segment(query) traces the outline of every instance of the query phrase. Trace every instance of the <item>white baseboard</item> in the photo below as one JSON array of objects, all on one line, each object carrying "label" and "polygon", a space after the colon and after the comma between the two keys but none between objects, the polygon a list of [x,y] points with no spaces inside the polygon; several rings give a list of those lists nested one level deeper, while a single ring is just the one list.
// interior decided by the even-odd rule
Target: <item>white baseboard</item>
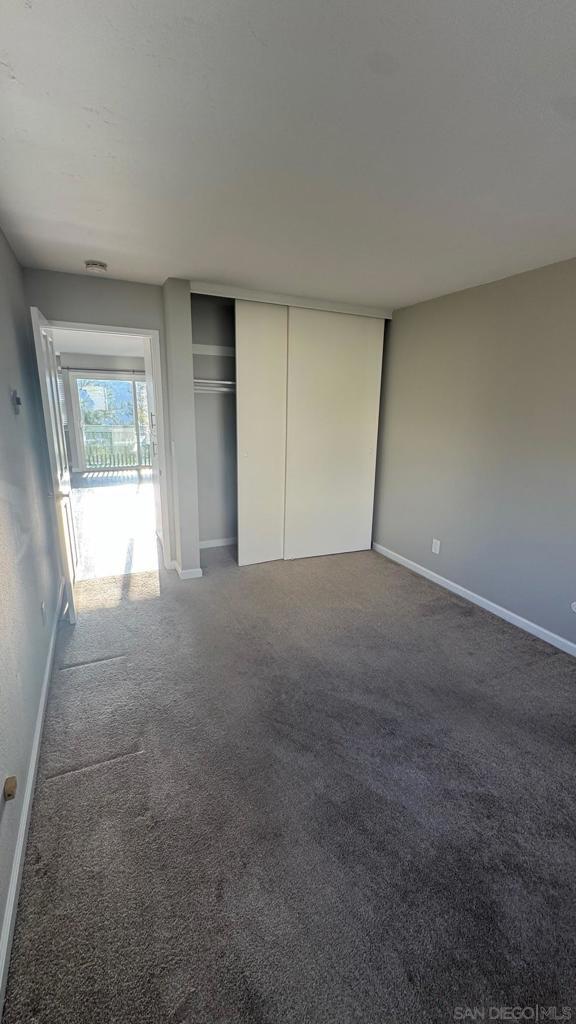
[{"label": "white baseboard", "polygon": [[203,574],[202,569],[195,569],[185,570],[181,569],[177,561],[172,559],[166,566],[167,569],[171,569],[177,572],[178,576],[182,579],[190,579],[201,578]]},{"label": "white baseboard", "polygon": [[3,1007],[14,928],[31,811],[32,806],[45,711],[54,658],[57,629],[64,592],[64,578],[60,582],[56,608],[52,625],[47,657],[40,694],[24,792],[21,809],[20,820],[9,883],[3,922],[0,934],[0,1017]]},{"label": "white baseboard", "polygon": [[178,564],[177,562],[173,561],[171,567],[177,572],[179,577],[183,580],[200,578],[203,576],[203,572],[201,568],[183,570]]},{"label": "white baseboard", "polygon": [[218,547],[231,546],[237,543],[237,537],[232,537],[230,538],[226,538],[213,540],[201,541],[200,544],[200,549],[204,549]]},{"label": "white baseboard", "polygon": [[376,552],[396,562],[486,610],[523,630],[528,633],[556,647],[566,653],[576,657],[576,644],[517,614],[455,583],[387,548],[374,542],[372,546]]}]

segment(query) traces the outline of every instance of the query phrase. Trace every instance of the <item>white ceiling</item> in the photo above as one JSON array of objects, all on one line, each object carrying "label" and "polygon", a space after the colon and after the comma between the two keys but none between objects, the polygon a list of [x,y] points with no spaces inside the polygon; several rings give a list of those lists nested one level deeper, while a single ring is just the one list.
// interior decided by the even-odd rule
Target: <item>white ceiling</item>
[{"label": "white ceiling", "polygon": [[576,6],[573,0],[247,0],[98,0],[4,0],[0,51],[0,218],[19,257],[26,265],[80,272],[87,257],[106,260],[112,277],[155,282],[176,276],[338,301],[397,306],[573,256],[576,252]]},{"label": "white ceiling", "polygon": [[52,333],[56,352],[97,355],[117,355],[134,357],[143,357],[145,352],[144,345],[144,338],[140,336],[124,334],[117,334],[106,332],[88,331],[54,328]]}]

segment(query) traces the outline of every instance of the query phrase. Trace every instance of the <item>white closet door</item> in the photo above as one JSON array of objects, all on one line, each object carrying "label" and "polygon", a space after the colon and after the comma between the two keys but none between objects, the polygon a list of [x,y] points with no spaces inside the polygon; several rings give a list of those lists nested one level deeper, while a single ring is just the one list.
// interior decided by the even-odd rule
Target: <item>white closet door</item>
[{"label": "white closet door", "polygon": [[273,304],[236,300],[236,344],[238,471],[238,563],[242,565],[284,558],[285,459],[286,445],[287,324],[287,307]]},{"label": "white closet door", "polygon": [[290,307],[289,332],[285,545],[285,559],[367,549],[371,546],[376,451],[384,324],[380,319]]}]

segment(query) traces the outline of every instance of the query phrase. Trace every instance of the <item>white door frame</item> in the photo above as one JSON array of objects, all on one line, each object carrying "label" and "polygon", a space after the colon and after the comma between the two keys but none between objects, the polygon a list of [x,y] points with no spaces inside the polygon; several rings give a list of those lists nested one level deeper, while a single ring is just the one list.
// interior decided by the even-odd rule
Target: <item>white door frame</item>
[{"label": "white door frame", "polygon": [[77,551],[70,497],[70,473],[62,419],[57,377],[58,369],[52,334],[52,326],[37,307],[30,307],[31,322],[39,381],[50,470],[50,485],[49,496],[54,505],[58,560],[60,565],[63,592],[66,598],[67,613],[71,625],[77,621],[74,598],[74,586],[76,575]]},{"label": "white door frame", "polygon": [[164,401],[162,374],[162,365],[159,329],[120,327],[116,326],[55,320],[50,320],[50,326],[56,329],[70,330],[91,333],[103,333],[142,337],[149,347],[149,359],[145,360],[147,365],[151,365],[157,421],[158,451],[158,460],[160,472],[160,499],[162,520],[160,537],[164,564],[167,569],[173,568],[170,541],[170,499],[167,472],[167,445],[168,431]]},{"label": "white door frame", "polygon": [[84,460],[84,448],[80,425],[81,417],[77,387],[71,384],[69,368],[60,368],[64,386],[64,395],[68,421],[68,436],[70,448],[71,472],[80,472],[85,469]]}]

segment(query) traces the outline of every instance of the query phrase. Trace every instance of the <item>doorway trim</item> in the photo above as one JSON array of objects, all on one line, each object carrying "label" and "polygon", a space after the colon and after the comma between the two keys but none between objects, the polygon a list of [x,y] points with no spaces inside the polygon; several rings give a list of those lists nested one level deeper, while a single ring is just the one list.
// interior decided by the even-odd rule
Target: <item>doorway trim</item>
[{"label": "doorway trim", "polygon": [[158,449],[158,459],[160,474],[160,500],[162,520],[162,537],[157,534],[162,550],[163,563],[166,569],[174,568],[171,543],[172,496],[168,481],[167,440],[169,433],[164,397],[160,340],[160,333],[158,329],[129,327],[57,320],[51,320],[50,325],[55,329],[91,333],[103,333],[142,337],[149,347],[149,358],[144,361],[151,367],[157,423]]}]

